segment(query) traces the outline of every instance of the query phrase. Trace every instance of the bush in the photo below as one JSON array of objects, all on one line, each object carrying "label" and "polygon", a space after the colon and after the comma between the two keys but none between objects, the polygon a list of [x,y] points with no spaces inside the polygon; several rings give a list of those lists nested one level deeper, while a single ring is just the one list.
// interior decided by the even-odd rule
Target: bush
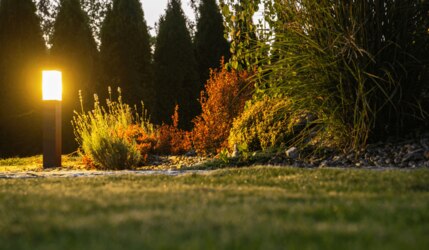
[{"label": "bush", "polygon": [[136,143],[136,147],[139,152],[140,153],[142,162],[145,163],[148,161],[149,154],[155,153],[154,149],[157,143],[157,139],[156,134],[153,128],[148,129],[143,126],[135,124],[132,125],[128,126],[127,130],[125,132],[125,138],[130,142],[135,141]]},{"label": "bush", "polygon": [[205,91],[201,91],[200,100],[202,113],[193,120],[195,126],[192,132],[193,145],[196,151],[201,154],[212,154],[219,153],[221,149],[228,146],[228,138],[229,132],[232,126],[232,122],[235,117],[242,112],[246,101],[250,98],[252,89],[248,81],[249,74],[246,71],[238,72],[234,70],[229,71],[225,68],[223,60],[221,62],[221,69],[215,70],[211,70],[210,77],[205,87]]},{"label": "bush", "polygon": [[[239,62],[240,57],[266,55],[255,63],[259,68],[259,80],[265,83],[256,92],[272,97],[281,97],[291,101],[290,112],[297,114],[308,110],[317,115],[319,125],[326,127],[322,131],[340,128],[336,133],[344,140],[340,147],[344,149],[358,149],[364,147],[368,141],[383,140],[390,136],[409,132],[423,126],[428,117],[427,92],[429,57],[429,20],[427,16],[429,6],[426,1],[415,0],[403,1],[388,0],[378,1],[367,1],[294,0],[290,1],[264,1],[264,20],[268,22],[270,29],[260,28],[259,41],[247,36],[251,41],[232,44],[235,50],[244,44],[249,43],[259,45],[247,50],[242,48],[235,56]],[[235,20],[226,5],[224,10],[230,33],[236,36],[242,32],[236,31],[231,23]],[[231,6],[235,6],[234,0],[221,0]],[[252,13],[252,8],[244,8],[242,14]]]},{"label": "bush", "polygon": [[185,131],[178,128],[179,120],[179,107],[177,104],[175,107],[174,113],[172,117],[173,125],[163,124],[157,128],[156,133],[156,143],[154,147],[154,151],[158,154],[164,155],[169,154],[177,155],[185,153],[191,150],[191,146],[190,133]]},{"label": "bush", "polygon": [[99,102],[98,97],[95,95],[94,109],[86,113],[82,107],[82,112],[76,112],[72,123],[74,128],[76,139],[80,146],[80,149],[83,155],[83,161],[85,165],[96,168],[109,169],[127,169],[147,162],[150,154],[183,154],[191,149],[191,143],[189,133],[178,128],[179,117],[177,105],[173,117],[173,125],[168,125],[164,124],[156,128],[149,122],[143,105],[144,114],[140,116],[128,105],[122,102],[120,89],[118,89],[119,95],[117,101],[112,101],[110,87],[109,89],[109,99],[107,99],[107,108],[102,107]]},{"label": "bush", "polygon": [[[100,105],[97,95],[93,96],[95,100],[94,109],[86,113],[82,104],[82,110],[80,113],[75,111],[75,115],[72,122],[77,142],[78,142],[87,162],[92,162],[96,168],[111,169],[123,169],[130,168],[137,165],[140,161],[142,156],[139,151],[137,142],[130,136],[128,131],[132,126],[135,120],[135,116],[131,108],[126,104],[122,103],[120,89],[118,89],[118,101],[112,101],[111,97],[107,101],[107,109]],[[112,95],[109,87],[109,94]]]},{"label": "bush", "polygon": [[239,117],[235,119],[228,140],[231,150],[236,145],[240,151],[249,152],[263,150],[263,151],[284,149],[293,145],[318,146],[330,147],[342,143],[338,136],[340,129],[331,127],[327,128],[318,124],[319,120],[316,114],[308,112],[295,113],[292,108],[293,104],[290,100],[283,98],[270,98],[266,96],[264,98],[250,103]]},{"label": "bush", "polygon": [[[265,150],[271,147],[279,147],[283,146],[282,144],[290,139],[287,121],[288,123],[287,106],[287,102],[282,100],[276,100],[274,101],[264,97],[264,100],[257,101],[249,105],[241,115],[236,119],[235,119],[228,139],[230,148],[233,148],[235,144],[240,151],[250,151]],[[277,107],[270,107],[273,103]]]}]

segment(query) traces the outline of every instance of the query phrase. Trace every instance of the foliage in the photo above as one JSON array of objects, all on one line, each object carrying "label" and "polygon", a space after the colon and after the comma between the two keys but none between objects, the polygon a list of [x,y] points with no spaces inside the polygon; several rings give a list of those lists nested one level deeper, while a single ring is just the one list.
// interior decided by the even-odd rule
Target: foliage
[{"label": "foliage", "polygon": [[[44,36],[46,42],[50,47],[52,44],[52,38],[54,31],[54,25],[59,11],[60,5],[61,0],[32,0],[35,2],[37,9],[37,13],[41,20],[41,25]],[[89,25],[97,43],[99,46],[100,38],[100,29],[102,22],[104,19],[108,8],[111,4],[111,0],[79,0],[83,10],[87,13],[89,20]]]},{"label": "foliage", "polygon": [[157,141],[155,146],[154,151],[159,154],[171,154],[176,155],[183,154],[187,152],[191,149],[191,139],[190,133],[180,129],[179,127],[179,107],[180,106],[176,105],[172,119],[172,125],[167,124],[163,124],[157,128],[156,135],[156,139]]},{"label": "foliage", "polygon": [[234,122],[230,134],[228,141],[231,148],[235,145],[242,151],[249,151],[266,150],[275,147],[281,148],[287,146],[284,144],[291,140],[291,132],[288,125],[289,116],[290,116],[289,110],[290,102],[283,99],[274,99],[264,98],[263,100],[250,104],[245,110]]},{"label": "foliage", "polygon": [[[423,96],[427,92],[429,47],[429,34],[427,30],[429,23],[427,16],[429,6],[426,1],[411,0],[407,1],[379,0],[350,2],[320,1],[305,0],[301,1],[268,1],[264,2],[264,17],[270,28],[268,32],[263,25],[259,25],[258,42],[248,36],[247,43],[259,43],[252,49],[243,49],[242,45],[233,44],[235,55],[232,65],[237,67],[237,61],[249,56],[255,59],[269,49],[271,52],[262,60],[257,61],[259,76],[255,81],[258,89],[255,97],[268,96],[286,98],[291,101],[290,109],[292,113],[299,114],[307,110],[318,115],[318,124],[325,127],[340,127],[341,138],[348,139],[347,143],[341,144],[342,148],[359,148],[365,146],[368,140],[377,140],[409,131],[423,125],[428,116],[427,99]],[[233,23],[234,16],[225,7],[226,23]],[[234,31],[229,24],[229,30],[234,37],[238,36]],[[244,13],[253,12],[253,7],[248,7]],[[227,1],[231,6],[233,1]]]},{"label": "foliage", "polygon": [[[97,70],[96,66],[98,62],[98,53],[94,39],[88,22],[88,18],[85,12],[83,11],[79,0],[62,0],[59,8],[59,12],[56,18],[54,26],[54,32],[52,38],[52,46],[50,52],[50,66],[62,70],[63,88],[63,98],[62,102],[63,124],[62,128],[63,132],[63,152],[70,152],[75,151],[77,146],[74,142],[74,138],[73,129],[70,123],[73,116],[73,110],[79,109],[79,103],[76,101],[80,90],[84,93],[94,93]],[[85,96],[83,100],[85,104],[89,104],[90,98]]]},{"label": "foliage", "polygon": [[227,71],[222,59],[220,69],[211,71],[210,78],[207,82],[205,90],[201,92],[200,99],[202,113],[194,119],[194,129],[192,130],[193,144],[196,151],[201,154],[212,154],[219,153],[222,149],[228,146],[227,140],[232,124],[233,119],[242,112],[245,103],[250,97],[252,89],[246,79],[250,76],[244,71],[238,72],[234,70]]},{"label": "foliage", "polygon": [[128,136],[127,131],[135,121],[135,116],[130,106],[122,102],[120,89],[118,89],[119,94],[118,101],[113,101],[111,98],[107,100],[107,109],[101,106],[97,96],[95,95],[94,109],[86,113],[82,107],[82,112],[76,112],[72,122],[77,140],[84,154],[93,162],[95,166],[105,169],[126,169],[137,165],[141,159],[141,155],[138,149],[136,141]]},{"label": "foliage", "polygon": [[[109,85],[120,86],[124,91],[124,101],[132,105],[139,104],[142,100],[151,114],[153,112],[154,102],[152,60],[148,29],[144,17],[143,9],[139,0],[114,0],[112,8],[108,9],[101,31],[101,40],[100,55],[102,70],[100,81]],[[99,90],[104,90],[107,86],[100,86]]]},{"label": "foliage", "polygon": [[202,0],[199,5],[198,10],[198,16],[194,41],[196,59],[198,64],[199,82],[200,84],[204,84],[209,78],[210,69],[218,68],[219,64],[219,61],[223,56],[227,62],[230,56],[228,41],[224,37],[224,31],[223,18],[220,12],[219,7],[216,2],[216,0]]},{"label": "foliage", "polygon": [[220,5],[225,21],[225,35],[230,40],[231,49],[230,47],[231,55],[231,64],[233,68],[241,70],[242,69],[253,69],[259,62],[259,58],[263,55],[255,53],[260,51],[255,50],[259,40],[253,18],[259,7],[260,0],[220,0]]},{"label": "foliage", "polygon": [[[72,97],[76,98],[79,90],[86,92],[94,92],[94,86],[90,86],[95,74],[95,65],[97,62],[97,49],[89,24],[88,16],[82,9],[79,0],[62,0],[54,26],[54,32],[52,38],[52,47],[50,51],[55,63],[59,65],[63,70],[64,93],[73,92]],[[74,79],[70,79],[68,83],[66,78],[72,78],[72,74]],[[72,89],[71,82],[76,86]]]},{"label": "foliage", "polygon": [[135,141],[136,143],[136,148],[140,153],[143,162],[147,162],[148,161],[148,157],[150,153],[154,153],[154,149],[156,145],[157,141],[156,135],[154,132],[152,127],[148,129],[136,124],[135,124],[128,126],[127,130],[126,130],[124,135],[127,140],[130,141]]},{"label": "foliage", "polygon": [[332,123],[327,126],[320,126],[320,119],[318,115],[304,110],[300,113],[294,113],[292,100],[284,98],[272,98],[265,96],[263,98],[249,102],[244,111],[239,117],[234,120],[228,140],[230,149],[237,145],[238,150],[245,152],[260,151],[258,150],[268,151],[288,148],[293,145],[299,145],[325,147],[337,147],[345,142],[346,138],[342,138],[344,127],[336,127],[337,123]]},{"label": "foliage", "polygon": [[144,161],[147,162],[149,154],[168,155],[179,155],[188,152],[191,148],[191,140],[189,133],[178,128],[179,118],[179,108],[177,105],[172,117],[173,125],[165,124],[158,126],[154,126],[146,119],[142,119],[140,124],[136,124],[129,126],[126,132],[126,137],[130,140],[135,140],[137,144],[137,148],[142,156]]},{"label": "foliage", "polygon": [[157,106],[155,121],[160,124],[170,122],[171,112],[177,104],[181,107],[181,120],[179,126],[182,129],[191,129],[191,121],[198,113],[198,104],[197,102],[198,94],[201,88],[198,82],[197,65],[194,53],[191,37],[186,25],[186,19],[182,10],[180,0],[171,0],[168,4],[165,15],[160,18],[159,27],[155,48],[154,59],[154,65]]},{"label": "foliage", "polygon": [[178,106],[176,106],[174,114],[172,117],[173,125],[163,124],[160,126],[154,126],[150,121],[143,105],[143,112],[141,116],[127,104],[123,103],[120,89],[118,89],[119,96],[117,101],[112,100],[110,87],[107,102],[107,108],[101,106],[97,97],[95,94],[95,101],[93,110],[85,113],[82,105],[81,112],[75,112],[75,116],[72,123],[74,128],[76,139],[79,144],[84,164],[90,167],[108,169],[127,169],[141,164],[148,163],[150,155],[155,154],[166,155],[164,154],[175,155],[182,154],[191,150],[191,140],[189,132],[184,131],[178,128],[179,117],[178,112]]},{"label": "foliage", "polygon": [[42,150],[41,145],[41,102],[40,98],[41,92],[37,84],[41,79],[41,75],[40,71],[43,65],[45,58],[45,46],[43,40],[38,17],[35,13],[36,9],[31,0],[1,0],[0,5],[0,100],[0,156],[32,155],[38,153]]}]

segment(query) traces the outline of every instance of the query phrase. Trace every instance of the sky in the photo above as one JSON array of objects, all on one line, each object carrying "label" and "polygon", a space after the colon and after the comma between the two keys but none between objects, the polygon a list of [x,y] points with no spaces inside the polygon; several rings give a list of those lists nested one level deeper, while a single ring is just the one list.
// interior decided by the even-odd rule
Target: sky
[{"label": "sky", "polygon": [[[157,34],[153,28],[155,24],[159,21],[160,16],[165,13],[165,10],[167,6],[168,0],[141,0],[146,22],[148,26],[153,29],[149,31],[153,35]],[[193,10],[190,5],[190,0],[181,0],[182,4],[182,8],[185,14],[190,21],[195,21],[195,14]],[[261,13],[256,13],[254,17],[255,23],[261,17]],[[262,9],[262,5],[260,5],[260,12]]]},{"label": "sky", "polygon": [[[154,24],[159,21],[160,16],[165,13],[165,10],[167,6],[168,0],[140,0],[142,3],[143,8],[146,21],[148,26],[149,26],[154,29]],[[185,14],[190,20],[194,21],[195,19],[195,15],[190,5],[190,0],[182,0],[182,8]],[[151,30],[151,34],[155,34],[155,30]]]}]

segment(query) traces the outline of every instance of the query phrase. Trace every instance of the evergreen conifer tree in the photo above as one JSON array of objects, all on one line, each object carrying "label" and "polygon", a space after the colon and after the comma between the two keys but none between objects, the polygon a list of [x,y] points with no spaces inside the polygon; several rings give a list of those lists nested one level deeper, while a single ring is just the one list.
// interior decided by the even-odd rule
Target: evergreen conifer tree
[{"label": "evergreen conifer tree", "polygon": [[101,44],[100,51],[102,70],[100,79],[101,83],[99,91],[101,93],[107,92],[107,86],[118,87],[122,87],[122,95],[126,103],[138,105],[143,101],[150,114],[152,112],[155,100],[153,86],[153,72],[150,43],[150,38],[143,11],[141,4],[139,0],[114,0],[112,8],[108,10],[101,31]]},{"label": "evergreen conifer tree", "polygon": [[41,97],[41,69],[45,54],[45,47],[34,3],[30,0],[0,0],[0,7],[0,124],[0,156],[25,155],[41,153],[41,121],[40,117]]},{"label": "evergreen conifer tree", "polygon": [[167,7],[165,15],[160,18],[159,25],[159,29],[155,49],[154,59],[155,73],[155,80],[156,94],[158,103],[157,108],[157,121],[171,123],[171,116],[174,110],[175,105],[179,104],[180,119],[179,126],[188,130],[191,126],[191,120],[195,117],[198,112],[198,104],[197,100],[200,89],[198,81],[198,74],[196,70],[197,66],[191,37],[186,25],[186,19],[182,10],[180,0],[170,0]]},{"label": "evergreen conifer tree", "polygon": [[96,45],[89,23],[87,15],[82,9],[79,0],[62,0],[60,4],[59,11],[54,26],[54,32],[52,38],[51,60],[55,68],[61,69],[63,76],[63,99],[62,103],[63,107],[62,111],[63,117],[63,147],[65,152],[75,151],[77,146],[75,142],[73,130],[71,124],[74,109],[80,111],[79,90],[82,90],[82,94],[84,98],[84,103],[89,103],[95,90],[96,81],[97,51]]},{"label": "evergreen conifer tree", "polygon": [[223,56],[226,62],[228,61],[230,56],[229,48],[229,44],[224,37],[224,30],[223,19],[218,6],[215,0],[202,0],[198,8],[199,13],[197,23],[195,37],[194,39],[195,53],[198,65],[199,81],[203,86],[209,77],[209,68],[219,68],[221,57]]}]

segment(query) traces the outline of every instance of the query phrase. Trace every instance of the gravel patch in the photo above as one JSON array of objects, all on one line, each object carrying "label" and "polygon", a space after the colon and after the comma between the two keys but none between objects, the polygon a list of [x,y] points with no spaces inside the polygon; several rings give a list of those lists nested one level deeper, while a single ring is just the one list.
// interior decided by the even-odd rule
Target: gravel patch
[{"label": "gravel patch", "polygon": [[312,157],[303,160],[295,156],[300,153],[295,147],[290,148],[284,153],[285,159],[281,157],[278,161],[283,164],[286,162],[293,166],[300,167],[337,167],[379,169],[386,169],[399,168],[404,169],[425,168],[429,168],[429,134],[425,134],[418,137],[404,140],[377,143],[368,145],[365,150],[345,153],[334,153],[336,152],[327,153],[325,157]]},{"label": "gravel patch", "polygon": [[287,166],[303,168],[328,168],[380,170],[388,170],[397,169],[408,170],[424,168],[429,168],[429,134],[425,134],[414,138],[410,138],[396,141],[384,142],[368,145],[367,148],[359,152],[338,153],[332,152],[328,152],[321,157],[314,156],[309,158],[301,157],[306,154],[295,147],[290,148],[281,153],[261,157],[256,155],[246,160],[242,160],[239,156],[231,157],[224,162],[205,166],[205,164],[209,163],[216,158],[199,157],[194,153],[181,156],[151,156],[150,165],[140,169],[134,170],[122,170],[118,171],[100,170],[86,170],[67,168],[68,167],[38,171],[8,171],[0,172],[0,179],[33,178],[73,178],[107,176],[136,175],[160,175],[175,176],[187,174],[204,174],[209,172],[213,169],[228,167],[261,166],[272,166],[283,167]]}]

